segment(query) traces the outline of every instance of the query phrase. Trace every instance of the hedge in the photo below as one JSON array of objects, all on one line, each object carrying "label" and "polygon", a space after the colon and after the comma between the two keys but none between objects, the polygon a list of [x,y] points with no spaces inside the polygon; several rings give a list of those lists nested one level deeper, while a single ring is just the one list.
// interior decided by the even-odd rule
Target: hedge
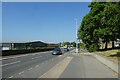
[{"label": "hedge", "polygon": [[39,52],[40,52],[53,50],[55,48],[45,48],[41,49],[33,49],[21,50],[8,50],[2,51],[2,56],[17,55],[22,54],[32,53]]}]

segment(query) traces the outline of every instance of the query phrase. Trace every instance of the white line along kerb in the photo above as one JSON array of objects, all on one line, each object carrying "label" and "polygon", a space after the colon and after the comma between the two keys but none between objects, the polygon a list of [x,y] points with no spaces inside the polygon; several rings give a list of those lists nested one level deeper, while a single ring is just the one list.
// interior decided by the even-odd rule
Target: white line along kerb
[{"label": "white line along kerb", "polygon": [[39,58],[43,56],[40,56],[38,57],[31,58],[34,59]]},{"label": "white line along kerb", "polygon": [[5,66],[13,64],[20,63],[22,61],[18,61],[14,62],[2,65],[3,66]]}]

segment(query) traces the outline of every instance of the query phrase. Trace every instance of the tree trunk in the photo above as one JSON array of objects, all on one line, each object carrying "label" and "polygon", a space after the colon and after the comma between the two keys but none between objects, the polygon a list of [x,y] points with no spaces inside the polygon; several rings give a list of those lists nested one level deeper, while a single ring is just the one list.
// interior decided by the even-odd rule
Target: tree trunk
[{"label": "tree trunk", "polygon": [[108,43],[106,39],[105,50],[107,50],[107,45]]},{"label": "tree trunk", "polygon": [[102,43],[102,49],[104,49],[104,43],[102,41],[101,45]]},{"label": "tree trunk", "polygon": [[114,50],[114,41],[112,41],[112,47]]}]

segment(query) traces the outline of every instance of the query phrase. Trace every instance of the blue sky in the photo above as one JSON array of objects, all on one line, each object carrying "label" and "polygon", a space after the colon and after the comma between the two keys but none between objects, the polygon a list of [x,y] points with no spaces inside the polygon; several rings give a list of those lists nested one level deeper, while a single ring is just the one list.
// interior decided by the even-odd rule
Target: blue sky
[{"label": "blue sky", "polygon": [[[0,14],[0,44],[2,42],[2,14]],[[0,13],[2,13],[2,3],[0,1]],[[0,45],[0,46],[1,46],[2,45]]]},{"label": "blue sky", "polygon": [[83,17],[89,12],[90,8],[88,8],[88,4],[89,6],[90,2],[69,2],[47,2],[49,3],[45,2],[4,2],[2,5],[2,26],[2,32],[3,42],[17,41],[21,42],[22,41],[37,41],[37,40],[45,42],[54,42],[52,43],[67,41],[75,41],[76,39],[76,29],[75,24],[76,24],[74,19],[76,18],[78,21],[78,29],[79,27]]}]

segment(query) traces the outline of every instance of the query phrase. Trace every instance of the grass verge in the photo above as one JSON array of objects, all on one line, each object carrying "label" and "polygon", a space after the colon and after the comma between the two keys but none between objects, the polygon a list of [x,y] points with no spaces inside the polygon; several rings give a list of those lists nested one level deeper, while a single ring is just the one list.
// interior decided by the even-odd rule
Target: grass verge
[{"label": "grass verge", "polygon": [[95,52],[95,53],[108,59],[117,64],[118,64],[118,60],[120,60],[120,50],[116,49],[112,49],[114,50],[101,51],[99,51]]}]

